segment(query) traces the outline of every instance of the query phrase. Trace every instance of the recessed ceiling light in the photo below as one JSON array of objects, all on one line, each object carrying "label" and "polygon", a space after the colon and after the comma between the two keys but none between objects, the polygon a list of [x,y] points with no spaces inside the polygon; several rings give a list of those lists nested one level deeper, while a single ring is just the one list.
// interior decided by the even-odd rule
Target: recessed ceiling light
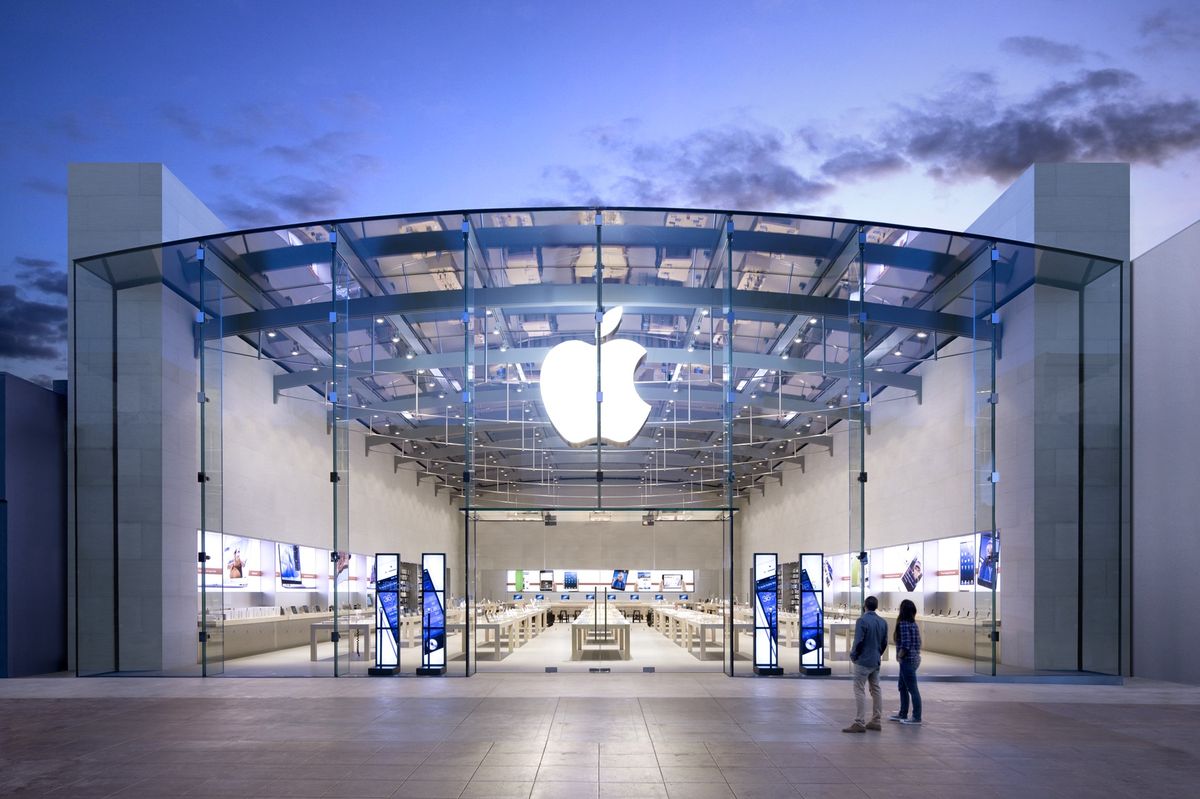
[{"label": "recessed ceiling light", "polygon": [[267,333],[268,337],[273,338],[277,335],[276,331],[268,331]]},{"label": "recessed ceiling light", "polygon": [[382,324],[385,322],[384,318],[380,317],[375,319],[377,324]]},{"label": "recessed ceiling light", "polygon": [[902,356],[902,352],[901,350],[897,350],[893,353],[895,357],[900,357]]},{"label": "recessed ceiling light", "polygon": [[405,358],[409,360],[413,359],[415,355],[413,351],[410,351],[406,353]]},{"label": "recessed ceiling light", "polygon": [[924,331],[919,331],[916,335],[918,339],[923,339],[927,338],[928,334]]}]

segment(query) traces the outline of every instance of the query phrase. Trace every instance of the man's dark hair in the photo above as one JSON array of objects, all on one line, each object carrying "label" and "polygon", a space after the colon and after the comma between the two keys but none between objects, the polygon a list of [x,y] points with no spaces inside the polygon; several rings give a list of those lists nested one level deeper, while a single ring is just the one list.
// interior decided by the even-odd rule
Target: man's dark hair
[{"label": "man's dark hair", "polygon": [[866,597],[864,604],[867,611],[875,611],[878,607],[878,602],[877,598],[873,595]]}]

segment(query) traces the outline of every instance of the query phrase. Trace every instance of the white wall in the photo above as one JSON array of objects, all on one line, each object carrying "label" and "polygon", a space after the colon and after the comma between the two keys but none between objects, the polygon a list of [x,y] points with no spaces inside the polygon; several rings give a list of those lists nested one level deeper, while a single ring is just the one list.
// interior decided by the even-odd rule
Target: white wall
[{"label": "white wall", "polygon": [[[223,362],[224,498],[224,529],[225,533],[331,549],[333,530],[332,485],[329,480],[332,441],[327,429],[327,405],[317,393],[301,388],[273,402],[272,376],[283,372],[268,361],[255,359],[251,346],[239,341],[227,341]],[[445,551],[452,566],[460,562],[462,546],[461,516],[444,495],[435,497],[431,482],[417,487],[414,472],[393,472],[393,460],[384,450],[365,455],[365,430],[354,430],[349,444],[350,530],[348,550],[361,554],[398,550],[406,561],[416,561],[424,551]],[[339,548],[347,548],[345,539],[339,539]]]},{"label": "white wall", "polygon": [[1200,594],[1200,542],[1195,521],[1200,517],[1200,492],[1195,491],[1195,476],[1200,473],[1200,420],[1190,406],[1200,394],[1200,370],[1196,369],[1195,302],[1200,293],[1200,225],[1199,221],[1134,260],[1133,267],[1133,495],[1133,674],[1144,677],[1200,683],[1200,643],[1192,621],[1194,598]]}]

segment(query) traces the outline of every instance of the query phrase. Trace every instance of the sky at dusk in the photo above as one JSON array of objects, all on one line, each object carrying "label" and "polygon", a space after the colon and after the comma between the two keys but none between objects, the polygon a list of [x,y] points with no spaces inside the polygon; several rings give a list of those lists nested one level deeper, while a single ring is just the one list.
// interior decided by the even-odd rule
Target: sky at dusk
[{"label": "sky at dusk", "polygon": [[0,123],[0,370],[39,380],[65,377],[66,164],[77,161],[162,161],[232,228],[334,217],[521,204],[670,204],[798,212],[952,229],[965,228],[1032,161],[1131,161],[1134,256],[1200,218],[1200,9],[1194,2],[1079,0],[987,2],[627,2],[585,3],[227,2],[8,2],[0,23],[0,73],[6,77]]}]

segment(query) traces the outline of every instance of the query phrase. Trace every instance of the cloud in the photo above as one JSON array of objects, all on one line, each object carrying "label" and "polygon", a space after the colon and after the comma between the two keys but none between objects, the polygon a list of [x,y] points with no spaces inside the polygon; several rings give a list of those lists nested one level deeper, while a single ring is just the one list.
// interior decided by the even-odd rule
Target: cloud
[{"label": "cloud", "polygon": [[41,126],[44,130],[62,137],[74,143],[90,143],[96,141],[98,137],[93,126],[89,125],[75,113],[69,112],[47,119]]},{"label": "cloud", "polygon": [[1144,52],[1153,53],[1161,49],[1182,50],[1192,50],[1200,46],[1200,22],[1197,18],[1194,9],[1184,11],[1174,8],[1163,8],[1144,17],[1139,24],[1139,31],[1144,43],[1140,49]]},{"label": "cloud", "polygon": [[31,288],[46,294],[65,298],[67,294],[67,273],[56,261],[41,258],[18,256],[13,259],[13,263],[17,268],[17,276],[20,285],[25,288]]},{"label": "cloud", "polygon": [[1000,42],[1001,49],[1017,55],[1055,65],[1063,65],[1082,62],[1086,54],[1085,50],[1078,46],[1055,41],[1038,36],[1027,35],[1007,37]]},{"label": "cloud", "polygon": [[21,186],[32,191],[57,197],[64,197],[68,194],[65,184],[59,182],[41,178],[29,178],[22,181]]},{"label": "cloud", "polygon": [[212,124],[204,117],[181,105],[173,103],[165,103],[156,110],[160,119],[190,140],[223,148],[252,146],[264,130],[272,125],[270,117],[257,108],[250,106],[240,108],[232,112],[233,125]]},{"label": "cloud", "polygon": [[59,359],[66,341],[67,323],[67,311],[64,304],[54,304],[25,299],[19,295],[17,286],[10,284],[0,285],[0,358],[18,360]]},{"label": "cloud", "polygon": [[868,178],[877,178],[896,172],[905,170],[910,165],[902,155],[894,151],[865,144],[846,146],[842,151],[822,163],[820,169],[823,174],[831,178],[847,181]]},{"label": "cloud", "polygon": [[237,227],[259,227],[291,222],[328,219],[337,216],[347,198],[346,192],[341,186],[321,178],[293,175],[284,175],[251,184],[242,193],[226,196],[217,206],[218,213]]},{"label": "cloud", "polygon": [[1174,156],[1200,148],[1200,103],[1194,98],[1165,99],[1149,95],[1137,75],[1122,69],[1083,70],[1069,80],[1056,81],[1022,102],[1003,102],[994,87],[986,87],[963,104],[955,104],[955,94],[922,99],[885,121],[877,135],[883,146],[923,166],[932,177],[948,181],[985,176],[1006,183],[1036,161],[1124,161],[1160,164]]},{"label": "cloud", "polygon": [[793,165],[790,146],[780,132],[771,128],[732,126],[702,129],[679,138],[656,141],[633,141],[628,135],[607,131],[597,142],[618,159],[619,176],[614,185],[623,195],[621,199],[640,204],[664,204],[675,203],[738,208],[769,208],[809,203],[828,195],[835,187],[822,179],[805,176]]}]

